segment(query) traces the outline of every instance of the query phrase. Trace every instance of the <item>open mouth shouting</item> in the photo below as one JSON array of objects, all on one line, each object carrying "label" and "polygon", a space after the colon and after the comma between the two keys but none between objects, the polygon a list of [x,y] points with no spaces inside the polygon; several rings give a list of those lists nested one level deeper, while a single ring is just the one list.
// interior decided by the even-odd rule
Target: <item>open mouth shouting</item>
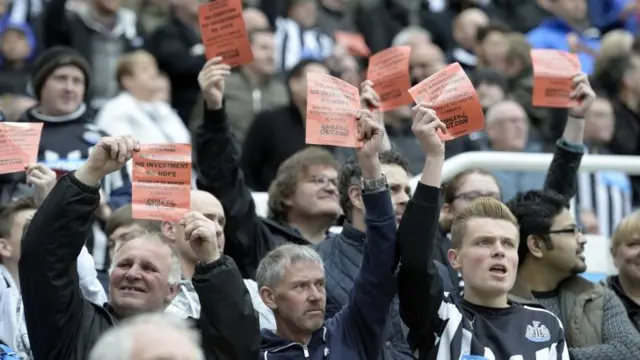
[{"label": "open mouth shouting", "polygon": [[507,273],[507,268],[505,265],[501,264],[493,264],[489,269],[490,273],[493,275],[501,277],[506,275]]}]

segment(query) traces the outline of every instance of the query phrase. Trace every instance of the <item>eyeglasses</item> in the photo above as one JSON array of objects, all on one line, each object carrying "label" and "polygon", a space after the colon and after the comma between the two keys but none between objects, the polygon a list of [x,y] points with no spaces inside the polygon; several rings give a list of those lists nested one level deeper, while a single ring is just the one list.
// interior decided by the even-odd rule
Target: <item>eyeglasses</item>
[{"label": "eyeglasses", "polygon": [[572,227],[570,228],[554,230],[550,230],[549,233],[550,234],[570,234],[577,235],[581,233],[582,233],[582,228],[578,227]]},{"label": "eyeglasses", "polygon": [[489,192],[491,193],[484,193],[476,191],[471,191],[469,192],[461,193],[455,196],[454,195],[454,200],[457,199],[461,199],[465,201],[469,202],[481,197],[489,197],[494,198],[501,201],[501,197],[499,193]]},{"label": "eyeglasses", "polygon": [[338,180],[335,178],[330,178],[326,176],[322,175],[315,175],[311,176],[310,181],[311,183],[323,186],[330,184],[337,188],[338,184]]}]

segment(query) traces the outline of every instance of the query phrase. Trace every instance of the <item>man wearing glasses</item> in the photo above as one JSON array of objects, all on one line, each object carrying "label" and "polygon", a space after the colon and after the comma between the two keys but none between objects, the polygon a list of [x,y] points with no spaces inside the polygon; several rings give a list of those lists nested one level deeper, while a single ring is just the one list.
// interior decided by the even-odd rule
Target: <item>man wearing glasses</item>
[{"label": "man wearing glasses", "polygon": [[[519,259],[517,279],[511,293],[512,300],[531,306],[541,306],[557,315],[564,325],[566,340],[571,357],[576,360],[597,359],[607,359],[626,360],[636,359],[640,350],[640,336],[626,314],[623,305],[612,291],[589,281],[579,275],[587,270],[584,254],[586,240],[571,214],[568,200],[562,195],[549,191],[534,190],[519,194],[507,204],[517,219],[520,227]],[[523,324],[523,331],[530,331],[535,332],[536,324]]]}]

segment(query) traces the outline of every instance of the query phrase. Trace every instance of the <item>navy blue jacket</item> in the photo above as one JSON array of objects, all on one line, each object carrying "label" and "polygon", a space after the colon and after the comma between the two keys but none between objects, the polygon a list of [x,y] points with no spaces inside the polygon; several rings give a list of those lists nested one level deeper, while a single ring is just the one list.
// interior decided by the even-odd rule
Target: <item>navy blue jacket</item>
[{"label": "navy blue jacket", "polygon": [[[349,293],[352,288],[361,263],[366,239],[366,234],[352,226],[349,222],[344,222],[342,231],[339,236],[331,237],[313,246],[324,260],[326,280],[325,282],[327,299],[325,319],[333,318],[349,301]],[[382,349],[378,360],[408,360],[413,359],[412,354],[402,330],[401,322],[398,311],[398,303],[395,296],[390,309],[383,339],[380,345]],[[434,260],[441,274],[446,292],[452,291],[453,287],[449,278],[447,267]]]},{"label": "navy blue jacket", "polygon": [[366,212],[365,222],[367,229],[366,233],[367,241],[364,247],[361,266],[349,295],[348,304],[333,317],[325,321],[324,326],[313,333],[308,344],[304,345],[280,338],[269,330],[262,330],[261,359],[278,360],[306,359],[313,360],[326,359],[330,354],[332,359],[365,360],[377,359],[380,351],[387,315],[392,301],[396,294],[395,273],[398,263],[396,236],[396,223],[389,190],[380,192],[362,194]]}]

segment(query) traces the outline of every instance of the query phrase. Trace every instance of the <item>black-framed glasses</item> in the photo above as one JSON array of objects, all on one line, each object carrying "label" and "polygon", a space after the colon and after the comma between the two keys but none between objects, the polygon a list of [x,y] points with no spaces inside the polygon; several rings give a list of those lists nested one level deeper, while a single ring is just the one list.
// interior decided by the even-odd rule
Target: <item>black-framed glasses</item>
[{"label": "black-framed glasses", "polygon": [[469,202],[482,197],[489,197],[494,198],[501,201],[501,197],[499,193],[492,192],[488,193],[484,193],[477,191],[471,191],[467,192],[461,193],[454,196],[454,200],[457,199],[461,199],[465,201]]},{"label": "black-framed glasses", "polygon": [[555,230],[551,230],[550,229],[549,234],[570,234],[577,235],[582,233],[582,228],[578,227],[572,227],[571,228],[559,229]]}]

